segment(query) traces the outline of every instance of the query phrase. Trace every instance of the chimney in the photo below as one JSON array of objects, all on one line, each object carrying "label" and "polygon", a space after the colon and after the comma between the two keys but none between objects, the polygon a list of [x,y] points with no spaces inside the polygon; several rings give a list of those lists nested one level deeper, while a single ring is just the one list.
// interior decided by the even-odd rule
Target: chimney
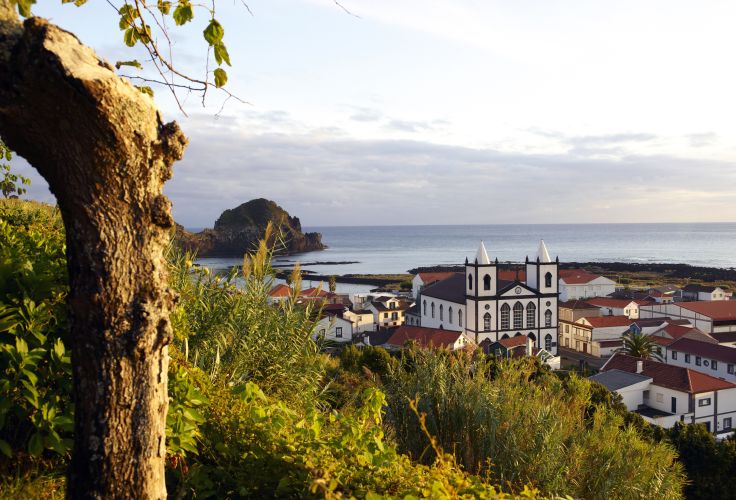
[{"label": "chimney", "polygon": [[526,348],[526,355],[529,356],[533,356],[533,341],[531,338],[527,337]]},{"label": "chimney", "polygon": [[643,372],[643,368],[644,362],[643,360],[638,360],[636,363],[636,373],[639,374]]}]

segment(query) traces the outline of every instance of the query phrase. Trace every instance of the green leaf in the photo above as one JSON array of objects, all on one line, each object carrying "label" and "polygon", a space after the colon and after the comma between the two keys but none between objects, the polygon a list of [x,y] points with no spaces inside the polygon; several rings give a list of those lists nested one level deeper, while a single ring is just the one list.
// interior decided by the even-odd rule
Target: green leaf
[{"label": "green leaf", "polygon": [[174,20],[176,25],[180,26],[192,20],[193,18],[193,10],[191,4],[187,3],[183,3],[178,5],[175,9],[173,15]]},{"label": "green leaf", "polygon": [[221,42],[224,35],[224,29],[220,23],[216,19],[212,19],[208,25],[203,32],[204,37],[211,47]]},{"label": "green leaf", "polygon": [[63,357],[65,353],[65,347],[61,339],[57,338],[54,344],[53,348],[55,353],[58,357],[59,359],[63,358]]},{"label": "green leaf", "polygon": [[204,416],[198,411],[194,409],[190,408],[185,408],[183,412],[184,417],[191,421],[194,421],[200,423],[204,422],[205,420]]},{"label": "green leaf", "polygon": [[219,88],[223,87],[227,82],[227,74],[222,68],[218,68],[214,70],[215,84],[216,87]]},{"label": "green leaf", "polygon": [[154,93],[152,88],[149,86],[136,86],[137,89],[141,92],[148,95],[152,98],[154,97]]},{"label": "green leaf", "polygon": [[135,60],[132,60],[128,61],[117,61],[115,65],[118,70],[123,66],[129,66],[134,67],[140,69],[142,69],[142,65],[139,61]]},{"label": "green leaf", "polygon": [[9,458],[12,458],[12,449],[10,445],[5,441],[1,439],[0,440],[0,452]]},{"label": "green leaf", "polygon": [[31,6],[36,3],[36,0],[17,0],[17,7],[18,11],[21,16],[26,18],[31,16]]},{"label": "green leaf", "polygon": [[27,369],[23,368],[21,371],[31,383],[35,386],[38,382],[38,376],[34,373]]},{"label": "green leaf", "polygon": [[229,66],[231,65],[229,56],[228,52],[224,43],[220,42],[214,46],[214,53],[216,61],[220,66],[223,61]]},{"label": "green leaf", "polygon": [[128,28],[124,33],[124,41],[127,46],[132,47],[136,44],[137,38],[137,34],[136,30],[132,28]]},{"label": "green leaf", "polygon": [[170,11],[171,7],[171,3],[170,1],[166,1],[158,0],[157,6],[159,11],[164,15],[168,15]]},{"label": "green leaf", "polygon": [[40,433],[36,431],[31,437],[28,444],[28,451],[34,456],[39,456],[43,451],[44,447],[43,443],[43,439]]}]

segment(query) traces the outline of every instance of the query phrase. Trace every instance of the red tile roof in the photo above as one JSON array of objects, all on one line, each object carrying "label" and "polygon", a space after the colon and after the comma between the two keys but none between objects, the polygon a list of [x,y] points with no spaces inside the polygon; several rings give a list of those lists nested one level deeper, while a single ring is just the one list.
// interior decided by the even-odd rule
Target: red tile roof
[{"label": "red tile roof", "polygon": [[453,346],[463,334],[461,332],[415,326],[409,326],[405,325],[396,329],[386,343],[398,347],[403,347],[406,342],[411,341],[416,342],[420,347],[427,348],[431,346],[442,348],[447,348]]},{"label": "red tile roof", "polygon": [[508,349],[524,345],[526,345],[528,337],[524,335],[518,335],[518,336],[502,339],[498,341],[499,343]]},{"label": "red tile roof", "polygon": [[659,336],[655,335],[651,335],[650,337],[652,341],[660,345],[664,346],[668,346],[674,342],[675,342],[675,339],[664,337]]},{"label": "red tile roof", "polygon": [[736,321],[736,301],[732,300],[725,301],[707,301],[683,302],[676,304],[683,308],[709,317],[715,321]]},{"label": "red tile roof", "polygon": [[518,270],[518,275],[516,270],[503,270],[499,269],[498,272],[498,279],[504,281],[514,281],[518,279],[518,281],[525,282],[526,278],[526,274],[525,270]]},{"label": "red tile roof", "polygon": [[594,328],[621,327],[628,327],[636,321],[632,320],[625,316],[602,316],[600,317],[590,317],[580,318],[586,320]]},{"label": "red tile roof", "polygon": [[559,272],[559,277],[567,284],[585,284],[590,282],[600,277],[600,276],[581,269],[560,269]]},{"label": "red tile roof", "polygon": [[567,300],[569,301],[559,302],[558,306],[561,308],[572,309],[574,310],[579,309],[599,309],[599,307],[588,302],[583,300]]},{"label": "red tile roof", "polygon": [[693,394],[718,390],[736,388],[735,384],[687,368],[670,365],[649,359],[644,360],[616,352],[603,367],[601,371],[616,369],[636,374],[637,361],[643,361],[643,370],[642,374],[652,378],[655,385]]},{"label": "red tile roof", "polygon": [[335,294],[323,290],[319,288],[312,287],[304,290],[300,292],[300,297],[318,297],[325,298]]},{"label": "red tile roof", "polygon": [[269,293],[269,297],[288,297],[292,290],[288,285],[283,284],[279,284],[273,287]]}]

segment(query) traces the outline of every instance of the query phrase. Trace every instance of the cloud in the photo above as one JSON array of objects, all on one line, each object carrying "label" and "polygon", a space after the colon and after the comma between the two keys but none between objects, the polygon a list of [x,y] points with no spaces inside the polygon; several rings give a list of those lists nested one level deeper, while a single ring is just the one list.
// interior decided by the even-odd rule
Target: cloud
[{"label": "cloud", "polygon": [[381,120],[383,117],[383,113],[377,109],[361,107],[355,108],[356,112],[351,115],[350,118],[351,120],[359,122],[373,122]]},{"label": "cloud", "polygon": [[685,136],[689,141],[689,145],[694,148],[699,148],[711,145],[717,141],[717,135],[711,131],[706,133],[702,133],[690,134]]}]

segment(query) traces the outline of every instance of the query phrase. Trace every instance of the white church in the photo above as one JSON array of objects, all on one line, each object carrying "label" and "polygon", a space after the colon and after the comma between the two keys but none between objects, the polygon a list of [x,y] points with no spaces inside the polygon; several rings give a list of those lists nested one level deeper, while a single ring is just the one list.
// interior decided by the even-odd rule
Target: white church
[{"label": "white church", "polygon": [[520,272],[501,269],[497,258],[492,262],[482,240],[474,261],[469,263],[466,257],[465,274],[459,273],[423,289],[420,298],[421,326],[463,332],[477,343],[487,339],[494,342],[506,338],[523,335],[531,339],[535,347],[544,349],[557,356],[558,334],[558,281],[559,259],[552,260],[544,242],[540,241],[537,257],[534,261],[526,257],[524,278]]}]

